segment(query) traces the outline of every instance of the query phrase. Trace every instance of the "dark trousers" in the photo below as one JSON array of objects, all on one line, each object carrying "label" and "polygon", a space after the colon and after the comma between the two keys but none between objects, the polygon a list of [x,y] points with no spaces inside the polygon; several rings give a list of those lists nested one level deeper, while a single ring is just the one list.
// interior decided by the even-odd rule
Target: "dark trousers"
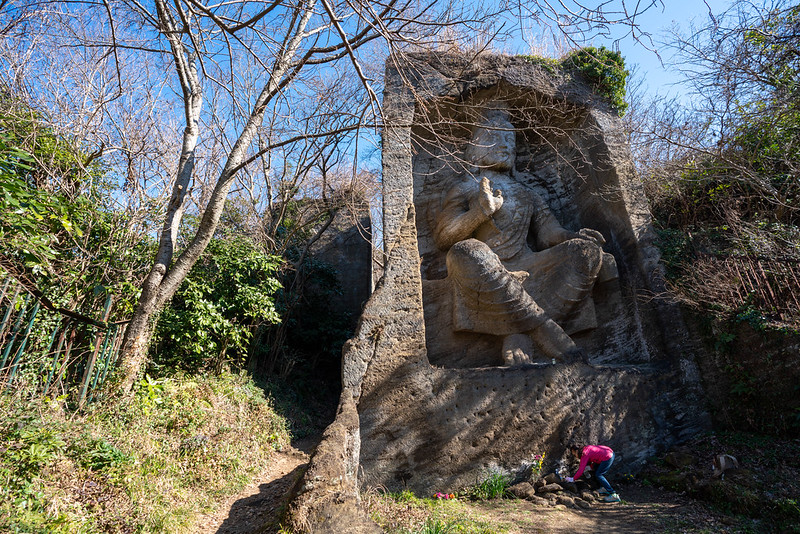
[{"label": "dark trousers", "polygon": [[614,456],[613,452],[611,458],[598,464],[595,470],[594,474],[597,479],[604,488],[610,493],[614,493],[613,489],[605,477],[605,475],[613,463],[615,455]]}]

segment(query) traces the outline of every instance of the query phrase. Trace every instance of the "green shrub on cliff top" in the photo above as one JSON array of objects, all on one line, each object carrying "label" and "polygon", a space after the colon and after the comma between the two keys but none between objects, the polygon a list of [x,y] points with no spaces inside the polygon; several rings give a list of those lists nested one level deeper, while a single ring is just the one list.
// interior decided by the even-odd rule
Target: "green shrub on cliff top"
[{"label": "green shrub on cliff top", "polygon": [[537,56],[519,56],[527,61],[543,68],[551,74],[555,74],[559,68],[569,72],[577,73],[590,82],[596,92],[609,99],[611,106],[623,117],[629,105],[625,102],[626,82],[629,72],[625,69],[624,60],[620,53],[601,47],[585,47],[571,52],[559,61],[551,58],[545,58]]}]

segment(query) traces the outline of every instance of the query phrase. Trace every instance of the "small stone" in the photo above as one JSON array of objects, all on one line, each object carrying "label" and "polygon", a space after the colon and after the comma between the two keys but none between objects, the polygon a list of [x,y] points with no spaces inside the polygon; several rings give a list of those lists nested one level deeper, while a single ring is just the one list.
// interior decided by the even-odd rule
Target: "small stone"
[{"label": "small stone", "polygon": [[582,491],[580,494],[580,498],[585,501],[589,503],[595,502],[597,500],[595,495],[592,493],[588,491]]},{"label": "small stone", "polygon": [[561,478],[558,474],[554,473],[550,473],[543,478],[546,484],[550,484],[559,483],[561,482]]},{"label": "small stone", "polygon": [[575,506],[575,502],[573,498],[565,495],[558,495],[556,501],[559,504],[565,505],[566,506],[571,507]]},{"label": "small stone", "polygon": [[575,494],[579,493],[577,485],[574,483],[565,482],[561,482],[560,484],[564,490],[568,491]]},{"label": "small stone", "polygon": [[550,501],[544,498],[535,495],[531,495],[531,496],[525,498],[533,504],[537,506],[548,506],[550,505]]},{"label": "small stone", "polygon": [[566,506],[562,504],[557,504],[553,506],[553,507],[558,510],[567,510],[567,506]]},{"label": "small stone", "polygon": [[558,484],[552,483],[541,487],[537,489],[537,493],[551,493],[563,490],[562,486]]},{"label": "small stone", "polygon": [[513,495],[519,498],[525,499],[529,499],[531,496],[535,496],[535,489],[530,483],[526,482],[521,482],[523,483],[516,484],[508,488],[509,492]]},{"label": "small stone", "polygon": [[575,497],[577,498],[574,498],[574,502],[577,507],[584,509],[590,509],[593,507],[590,503],[583,499],[579,498]]}]

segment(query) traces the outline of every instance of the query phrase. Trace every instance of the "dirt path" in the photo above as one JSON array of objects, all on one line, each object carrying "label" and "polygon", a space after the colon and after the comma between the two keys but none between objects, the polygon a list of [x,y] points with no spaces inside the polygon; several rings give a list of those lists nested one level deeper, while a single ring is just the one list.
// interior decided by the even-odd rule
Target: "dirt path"
[{"label": "dirt path", "polygon": [[509,534],[587,534],[599,532],[610,532],[624,534],[698,533],[725,532],[735,527],[729,518],[710,511],[702,504],[678,494],[659,490],[647,486],[629,485],[621,494],[624,502],[616,504],[597,503],[590,510],[572,509],[559,509],[535,506],[525,500],[501,500],[476,503],[474,510],[480,520],[489,522],[496,528]]},{"label": "dirt path", "polygon": [[[598,532],[611,532],[620,534],[705,533],[718,533],[736,531],[737,524],[731,518],[711,511],[703,504],[681,495],[634,483],[621,489],[622,503],[614,504],[596,503],[590,510],[541,507],[524,500],[508,499],[470,503],[468,515],[491,525],[494,530],[508,534],[592,534]],[[215,514],[204,515],[199,519],[195,532],[199,534],[275,534],[280,528],[277,518],[281,516],[291,487],[308,461],[308,453],[292,447],[277,454],[267,470],[237,495],[228,499]],[[302,444],[302,449],[309,450],[309,444]]]},{"label": "dirt path", "polygon": [[308,454],[302,450],[308,450],[309,444],[297,444],[299,448],[291,447],[277,453],[267,469],[257,477],[237,495],[231,497],[224,503],[220,505],[217,512],[212,514],[203,514],[199,519],[195,530],[196,534],[268,534],[277,532],[280,528],[278,520],[285,505],[291,488],[309,459]]}]

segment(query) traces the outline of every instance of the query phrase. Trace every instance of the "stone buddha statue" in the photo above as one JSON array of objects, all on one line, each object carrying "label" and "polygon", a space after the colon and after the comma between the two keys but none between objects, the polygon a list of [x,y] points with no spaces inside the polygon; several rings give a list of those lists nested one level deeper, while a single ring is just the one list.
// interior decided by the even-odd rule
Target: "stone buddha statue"
[{"label": "stone buddha statue", "polygon": [[[596,327],[591,291],[599,276],[609,280],[617,275],[612,256],[606,254],[608,264],[604,270],[603,236],[594,230],[569,231],[560,225],[542,198],[515,176],[516,141],[515,130],[505,109],[498,107],[488,112],[484,122],[476,127],[465,155],[472,170],[444,194],[433,231],[435,245],[446,252],[447,277],[452,287],[454,330],[503,336],[503,360],[508,366],[529,363],[540,357],[569,361],[581,353],[562,325],[569,324],[571,333]],[[530,230],[535,237],[535,251],[528,243]]]}]

